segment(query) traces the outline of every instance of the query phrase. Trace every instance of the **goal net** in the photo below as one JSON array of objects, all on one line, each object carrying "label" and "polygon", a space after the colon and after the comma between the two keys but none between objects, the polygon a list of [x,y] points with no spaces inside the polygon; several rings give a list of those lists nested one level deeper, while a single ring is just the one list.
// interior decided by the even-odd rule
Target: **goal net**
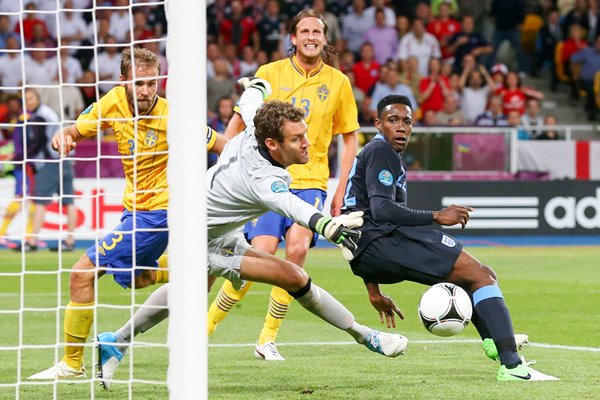
[{"label": "goal net", "polygon": [[[102,277],[92,273],[92,302],[76,302],[83,292],[71,271],[84,254],[96,254],[89,259],[98,265],[100,253],[118,244],[119,235],[131,237],[131,265],[123,270],[131,281],[154,266],[141,261],[140,253],[145,244],[138,234],[160,233],[161,229],[138,226],[138,218],[150,198],[168,197],[169,273],[169,321],[133,339],[111,383],[114,398],[207,398],[207,360],[204,311],[206,307],[206,249],[204,179],[206,161],[204,132],[206,99],[205,4],[194,0],[0,0],[0,326],[0,398],[105,398],[100,381],[96,376],[98,356],[93,340],[99,333],[115,331],[126,323],[158,285],[136,290],[126,289],[113,280],[112,269],[100,268]],[[133,67],[131,76],[122,78],[121,53],[123,49],[145,48],[156,55],[161,65],[156,94],[169,100],[169,116],[164,122],[168,134],[168,196],[155,189],[143,161],[166,154],[151,147],[161,139],[158,131],[150,128],[135,88],[143,81]],[[62,157],[50,148],[52,135],[73,125],[80,114],[85,114],[115,86],[130,85],[132,96],[126,95],[133,112],[117,117],[108,109],[99,110],[94,125],[99,134],[79,141],[74,151]],[[54,380],[31,380],[27,378],[62,361],[65,353],[64,316],[69,304],[74,304],[93,320],[87,337],[72,349],[83,349],[84,378]],[[128,197],[134,226],[128,231],[116,232],[124,210],[124,192]],[[120,126],[130,127],[133,137],[125,141]]]}]

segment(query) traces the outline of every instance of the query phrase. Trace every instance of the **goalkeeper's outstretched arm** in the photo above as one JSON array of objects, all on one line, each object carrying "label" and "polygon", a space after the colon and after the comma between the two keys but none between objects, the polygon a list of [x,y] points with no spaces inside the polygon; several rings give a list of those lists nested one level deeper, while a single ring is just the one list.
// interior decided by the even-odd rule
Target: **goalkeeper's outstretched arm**
[{"label": "goalkeeper's outstretched arm", "polygon": [[234,137],[242,131],[248,126],[253,126],[253,119],[258,109],[270,94],[272,90],[270,84],[264,79],[253,77],[245,77],[238,80],[238,84],[244,88],[244,90],[235,108],[235,112],[228,124],[224,134],[226,139],[230,139]]}]

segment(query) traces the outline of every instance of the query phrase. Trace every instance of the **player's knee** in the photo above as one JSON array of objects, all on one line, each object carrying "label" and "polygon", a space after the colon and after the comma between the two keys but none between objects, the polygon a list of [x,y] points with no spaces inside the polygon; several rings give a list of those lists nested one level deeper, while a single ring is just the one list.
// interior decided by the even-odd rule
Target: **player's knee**
[{"label": "player's knee", "polygon": [[286,258],[297,264],[301,266],[304,262],[307,253],[309,249],[310,243],[305,243],[302,241],[297,241],[293,243],[288,243],[286,246]]},{"label": "player's knee", "polygon": [[93,286],[95,278],[96,271],[96,267],[92,264],[85,254],[73,267],[70,273],[70,287],[72,291],[74,290],[76,291],[81,288]]},{"label": "player's knee", "polygon": [[294,264],[290,263],[292,267],[287,270],[285,279],[286,283],[286,287],[282,288],[290,292],[296,292],[302,289],[308,283],[309,277],[307,273],[301,268]]}]

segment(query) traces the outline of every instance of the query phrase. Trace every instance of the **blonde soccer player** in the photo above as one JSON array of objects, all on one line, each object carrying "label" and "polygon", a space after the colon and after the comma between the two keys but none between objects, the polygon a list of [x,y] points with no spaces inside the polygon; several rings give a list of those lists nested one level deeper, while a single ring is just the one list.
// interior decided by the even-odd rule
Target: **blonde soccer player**
[{"label": "blonde soccer player", "polygon": [[[272,93],[268,98],[287,102],[303,110],[308,129],[310,159],[306,164],[290,166],[289,171],[292,177],[291,192],[304,201],[322,210],[325,201],[329,172],[328,149],[334,136],[341,134],[345,143],[341,158],[340,181],[332,201],[331,215],[339,215],[348,174],[358,146],[356,131],[359,127],[356,107],[348,78],[340,71],[324,63],[323,58],[330,55],[331,49],[326,40],[327,27],[322,16],[312,9],[302,10],[291,22],[290,29],[292,48],[291,57],[261,66],[255,75],[268,81],[272,87]],[[309,248],[314,245],[318,235],[288,218],[272,212],[268,212],[245,226],[246,237],[254,247],[270,254],[274,254],[281,240],[286,240],[286,259],[302,267]],[[284,360],[275,346],[276,336],[293,298],[285,290],[273,286],[264,325],[255,348],[255,357],[266,360]],[[208,330],[210,335],[227,314],[252,286],[250,282],[238,291],[233,287],[230,281],[226,281],[209,309],[208,318]],[[235,114],[224,135],[231,137],[241,131],[245,125],[240,115]]]},{"label": "blonde soccer player", "polygon": [[[70,301],[65,311],[64,322],[65,349],[63,358],[53,366],[28,378],[34,380],[45,380],[86,377],[83,358],[84,346],[92,326],[95,291],[95,276],[99,278],[106,274],[113,275],[115,281],[124,288],[141,288],[160,282],[168,282],[168,272],[162,268],[158,270],[158,259],[165,250],[168,242],[167,219],[168,192],[167,175],[168,147],[167,142],[168,102],[157,94],[157,86],[160,73],[160,63],[158,57],[147,49],[135,48],[131,51],[128,47],[122,53],[120,78],[123,84],[112,89],[97,102],[89,106],[78,118],[75,124],[67,127],[52,138],[52,147],[65,155],[75,148],[78,141],[95,136],[102,130],[112,128],[115,134],[125,173],[126,187],[123,197],[123,212],[120,224],[111,232],[88,249],[72,268],[70,276]],[[226,139],[207,128],[207,148],[219,152],[223,147]],[[135,230],[135,237],[130,233]]]}]

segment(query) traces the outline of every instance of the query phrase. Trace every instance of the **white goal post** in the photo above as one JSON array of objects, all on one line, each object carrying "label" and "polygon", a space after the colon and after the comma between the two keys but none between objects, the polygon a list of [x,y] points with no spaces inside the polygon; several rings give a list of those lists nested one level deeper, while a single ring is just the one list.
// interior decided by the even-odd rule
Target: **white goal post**
[{"label": "white goal post", "polygon": [[169,32],[167,43],[167,58],[169,62],[169,75],[167,94],[170,104],[170,115],[168,125],[170,153],[168,171],[170,190],[169,215],[169,264],[170,276],[169,305],[170,317],[168,335],[169,358],[168,381],[170,399],[208,399],[207,344],[206,328],[207,290],[207,249],[205,182],[206,158],[202,127],[206,124],[206,5],[204,1],[190,0],[170,0],[167,5]]}]

